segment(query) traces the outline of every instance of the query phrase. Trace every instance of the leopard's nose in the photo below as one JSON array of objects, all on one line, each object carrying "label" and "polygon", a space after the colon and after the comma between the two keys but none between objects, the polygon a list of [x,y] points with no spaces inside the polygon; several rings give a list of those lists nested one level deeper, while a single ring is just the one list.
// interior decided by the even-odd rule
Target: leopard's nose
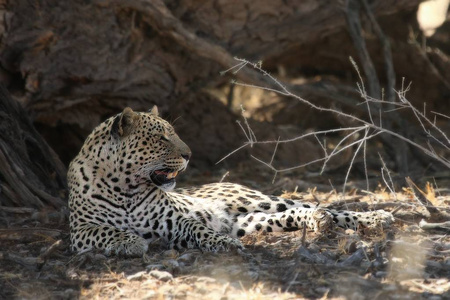
[{"label": "leopard's nose", "polygon": [[186,161],[190,161],[189,160],[191,156],[191,152],[187,152],[189,153],[185,153],[181,154],[182,159],[183,157]]}]

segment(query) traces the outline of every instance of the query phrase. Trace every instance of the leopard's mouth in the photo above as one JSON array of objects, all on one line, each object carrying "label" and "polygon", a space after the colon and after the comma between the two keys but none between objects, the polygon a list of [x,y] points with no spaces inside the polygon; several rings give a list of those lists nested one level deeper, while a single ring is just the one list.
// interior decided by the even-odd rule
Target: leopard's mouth
[{"label": "leopard's mouth", "polygon": [[150,176],[151,181],[155,184],[159,186],[165,185],[168,184],[175,182],[175,179],[179,172],[169,169],[163,169],[159,170],[155,170]]}]

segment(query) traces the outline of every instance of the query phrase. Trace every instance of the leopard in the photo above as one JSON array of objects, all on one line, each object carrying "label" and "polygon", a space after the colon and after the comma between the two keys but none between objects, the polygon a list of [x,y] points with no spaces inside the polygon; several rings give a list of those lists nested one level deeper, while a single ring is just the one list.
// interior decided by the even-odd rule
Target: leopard
[{"label": "leopard", "polygon": [[170,123],[159,116],[157,106],[146,112],[136,112],[128,107],[97,126],[87,138],[78,154],[71,162],[68,170],[70,243],[72,252],[100,251],[108,255],[138,257],[146,254],[151,244],[158,240],[171,249],[179,250],[195,248],[205,252],[229,251],[233,249],[244,249],[240,238],[255,232],[288,232],[303,229],[322,233],[337,227],[356,229],[360,227],[387,227],[395,220],[391,213],[381,210],[364,212],[331,210],[316,204],[269,195],[236,183],[223,182],[206,184],[201,186],[175,189],[177,176],[186,169],[191,158],[191,150],[179,137]]}]

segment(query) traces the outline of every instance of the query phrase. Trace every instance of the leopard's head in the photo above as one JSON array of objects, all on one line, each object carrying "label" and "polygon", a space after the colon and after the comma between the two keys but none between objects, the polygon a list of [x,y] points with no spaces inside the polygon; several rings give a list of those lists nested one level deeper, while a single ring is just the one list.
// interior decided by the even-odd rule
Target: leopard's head
[{"label": "leopard's head", "polygon": [[135,112],[130,108],[125,108],[122,113],[114,117],[110,131],[113,141],[116,145],[116,164],[125,176],[132,176],[135,182],[153,184],[164,190],[169,190],[175,188],[176,177],[178,173],[185,170],[191,156],[191,151],[187,145],[181,140],[175,132],[173,126],[158,116],[158,111],[156,105],[150,112]]}]

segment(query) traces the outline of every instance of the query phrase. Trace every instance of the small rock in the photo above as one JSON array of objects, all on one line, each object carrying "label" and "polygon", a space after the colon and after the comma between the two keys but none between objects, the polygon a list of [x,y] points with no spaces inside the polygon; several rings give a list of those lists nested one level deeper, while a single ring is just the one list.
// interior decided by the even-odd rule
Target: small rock
[{"label": "small rock", "polygon": [[321,247],[316,244],[313,243],[311,244],[307,247],[310,251],[312,253],[316,253],[320,252],[321,248]]},{"label": "small rock", "polygon": [[166,260],[162,261],[162,263],[166,269],[170,272],[174,273],[175,272],[179,272],[180,270],[180,265],[177,260],[171,259]]},{"label": "small rock", "polygon": [[67,289],[64,292],[64,296],[68,298],[66,299],[73,299],[77,293],[76,293],[74,289],[69,289],[71,288]]},{"label": "small rock", "polygon": [[142,279],[142,277],[148,273],[145,271],[140,271],[140,272],[130,275],[127,278],[127,280],[131,281],[134,280],[138,280]]},{"label": "small rock", "polygon": [[301,246],[300,246],[296,253],[296,255],[302,259],[302,260],[306,260],[310,262],[312,262],[314,259],[313,255],[309,249],[305,247]]},{"label": "small rock", "polygon": [[231,265],[225,269],[227,270],[227,271],[230,276],[236,276],[242,273],[242,268],[240,266],[236,265]]},{"label": "small rock", "polygon": [[351,254],[352,253],[356,252],[357,250],[357,243],[356,241],[352,241],[346,245],[346,249],[347,253]]},{"label": "small rock", "polygon": [[409,225],[411,226],[407,226],[405,229],[406,232],[419,232],[423,230],[417,225]]},{"label": "small rock", "polygon": [[179,255],[179,252],[175,250],[171,249],[171,250],[164,251],[162,254],[163,257],[166,258],[176,259]]},{"label": "small rock", "polygon": [[333,251],[326,251],[321,253],[330,261],[336,261],[339,259],[340,255],[337,253]]},{"label": "small rock", "polygon": [[435,295],[427,294],[429,295],[425,295],[426,299],[429,300],[439,300],[444,299],[439,295]]},{"label": "small rock", "polygon": [[95,253],[94,258],[93,260],[96,261],[103,261],[107,260],[106,256],[102,254],[96,254]]},{"label": "small rock", "polygon": [[197,282],[208,283],[214,283],[218,281],[214,278],[203,276],[204,277],[199,277],[197,278]]},{"label": "small rock", "polygon": [[329,287],[324,286],[322,287],[318,287],[314,289],[317,293],[323,294],[325,295],[329,293],[330,289]]},{"label": "small rock", "polygon": [[149,272],[149,275],[157,279],[165,282],[173,280],[173,275],[170,273],[166,271],[153,270]]},{"label": "small rock", "polygon": [[187,252],[179,256],[178,261],[187,264],[191,264],[195,262],[195,261],[199,256],[198,257],[198,252]]},{"label": "small rock", "polygon": [[388,272],[384,271],[378,271],[375,273],[375,277],[378,278],[386,278],[388,276]]},{"label": "small rock", "polygon": [[429,268],[433,268],[439,270],[439,269],[443,269],[444,267],[441,263],[436,261],[429,260],[427,261],[426,262],[426,266]]},{"label": "small rock", "polygon": [[254,281],[258,280],[260,275],[259,276],[259,272],[255,271],[247,271],[246,274],[250,279]]},{"label": "small rock", "polygon": [[366,299],[365,296],[366,295],[363,295],[359,292],[354,292],[353,294],[349,295],[349,298],[353,300],[362,300]]},{"label": "small rock", "polygon": [[161,270],[165,268],[164,267],[162,264],[150,264],[145,267],[147,271],[157,270]]},{"label": "small rock", "polygon": [[446,266],[450,266],[450,258],[446,258],[444,262],[444,263]]}]

